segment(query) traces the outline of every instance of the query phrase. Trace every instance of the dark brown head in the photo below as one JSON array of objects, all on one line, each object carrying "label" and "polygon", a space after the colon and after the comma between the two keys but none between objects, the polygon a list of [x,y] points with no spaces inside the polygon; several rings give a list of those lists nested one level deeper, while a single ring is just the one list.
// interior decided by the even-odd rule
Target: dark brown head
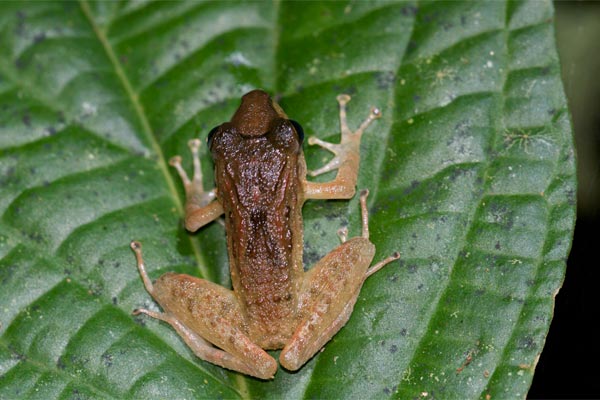
[{"label": "dark brown head", "polygon": [[250,139],[265,136],[276,146],[281,144],[285,147],[292,147],[297,151],[301,146],[303,138],[303,131],[298,123],[289,119],[280,106],[265,92],[261,90],[254,90],[242,96],[242,102],[230,121],[215,128],[209,133],[208,145],[214,156],[217,149],[213,149],[213,143],[217,137],[229,135],[228,139],[222,138],[217,141],[228,146],[245,139]]},{"label": "dark brown head", "polygon": [[241,135],[248,136],[256,136],[261,135],[268,131],[273,120],[280,118],[287,119],[287,117],[279,105],[271,99],[267,93],[261,90],[254,90],[244,95],[240,106],[231,119],[232,126],[236,128]]},{"label": "dark brown head", "polygon": [[224,123],[212,130],[209,135],[208,143],[215,165],[215,179],[219,196],[235,187],[240,200],[247,207],[270,207],[271,203],[280,197],[274,193],[282,188],[291,187],[281,182],[297,179],[298,162],[300,158],[303,135],[301,127],[295,122],[288,119],[286,113],[263,91],[255,90],[242,97],[242,103],[229,122]]}]

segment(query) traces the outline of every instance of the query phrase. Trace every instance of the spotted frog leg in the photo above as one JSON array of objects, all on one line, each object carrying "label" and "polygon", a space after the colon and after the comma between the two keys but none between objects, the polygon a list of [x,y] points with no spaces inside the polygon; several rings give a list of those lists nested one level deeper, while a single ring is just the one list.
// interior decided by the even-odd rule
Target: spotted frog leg
[{"label": "spotted frog leg", "polygon": [[367,203],[368,190],[362,190],[360,194],[360,202],[362,226],[362,235],[348,239],[345,228],[339,229],[338,234],[343,243],[323,257],[316,265],[305,274],[298,308],[302,317],[292,337],[280,354],[280,364],[290,370],[297,370],[303,365],[327,343],[346,323],[350,317],[363,284],[367,278],[391,262],[400,258],[400,254],[396,252],[377,263],[371,266],[376,247],[369,240],[368,214]]}]

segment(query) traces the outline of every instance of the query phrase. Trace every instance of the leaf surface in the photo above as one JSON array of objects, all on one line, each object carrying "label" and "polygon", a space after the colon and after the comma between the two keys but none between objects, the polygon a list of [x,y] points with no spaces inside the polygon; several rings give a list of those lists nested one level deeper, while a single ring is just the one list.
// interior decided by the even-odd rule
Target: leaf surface
[{"label": "leaf surface", "polygon": [[[554,40],[551,2],[330,2],[326,3],[140,2],[81,2],[2,2],[0,14],[0,398],[197,398],[216,397],[233,398],[506,398],[525,397],[552,318],[554,298],[562,282],[574,225],[575,197],[574,152],[569,118]],[[165,160],[180,153],[188,170],[192,163],[185,143],[194,136],[204,139],[211,128],[230,118],[244,92],[260,87],[276,95],[288,115],[302,124],[306,133],[331,141],[339,140],[336,94],[352,94],[348,118],[357,127],[373,105],[384,114],[364,135],[358,187],[369,187],[371,240],[377,247],[376,261],[398,249],[403,257],[366,281],[349,323],[298,373],[279,370],[274,380],[265,383],[198,360],[167,324],[130,314],[135,307],[158,309],[144,289],[128,243],[133,239],[143,242],[148,271],[153,279],[168,271],[185,272],[229,286],[224,230],[216,222],[191,235],[181,226],[183,189]],[[357,199],[346,201],[308,202],[304,208],[305,262],[309,267],[338,244],[337,228],[348,223],[351,236],[360,233]],[[308,167],[318,168],[332,156],[305,144]],[[211,159],[204,146],[201,150],[206,189],[213,186]]]}]

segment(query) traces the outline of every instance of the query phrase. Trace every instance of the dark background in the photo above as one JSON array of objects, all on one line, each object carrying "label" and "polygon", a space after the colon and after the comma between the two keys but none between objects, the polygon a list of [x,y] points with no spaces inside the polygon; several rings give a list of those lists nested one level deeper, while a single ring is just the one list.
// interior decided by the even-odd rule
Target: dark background
[{"label": "dark background", "polygon": [[556,3],[556,33],[564,85],[572,117],[577,152],[578,198],[577,220],[572,248],[568,261],[564,285],[556,298],[555,312],[548,337],[537,367],[528,397],[532,399],[551,398],[600,398],[600,217],[600,2],[561,1]]}]

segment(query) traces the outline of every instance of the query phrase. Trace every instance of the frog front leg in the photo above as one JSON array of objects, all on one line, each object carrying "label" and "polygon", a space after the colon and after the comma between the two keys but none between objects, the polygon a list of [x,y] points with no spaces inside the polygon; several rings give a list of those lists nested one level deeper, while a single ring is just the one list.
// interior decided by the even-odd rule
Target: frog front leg
[{"label": "frog front leg", "polygon": [[371,275],[389,263],[401,257],[397,252],[371,267],[371,263],[375,252],[375,247],[369,240],[367,201],[368,190],[362,190],[360,198],[362,221],[362,235],[346,241],[345,231],[340,230],[339,234],[343,243],[323,258],[310,270],[304,276],[299,301],[298,309],[301,319],[291,339],[285,346],[280,355],[280,364],[288,370],[297,370],[328,342],[347,322],[351,314],[364,281]]},{"label": "frog front leg", "polygon": [[193,176],[191,181],[188,177],[181,165],[181,156],[173,156],[168,163],[175,167],[183,182],[186,194],[185,215],[185,225],[187,230],[193,232],[208,223],[214,220],[224,213],[221,203],[216,200],[215,189],[208,192],[204,191],[200,167],[199,152],[199,148],[201,143],[199,139],[193,139],[188,142],[193,158]]},{"label": "frog front leg", "polygon": [[245,320],[237,299],[233,292],[212,282],[182,274],[167,273],[163,275],[153,284],[146,273],[140,243],[133,241],[130,246],[136,254],[137,266],[147,291],[160,305],[165,312],[160,313],[144,309],[133,310],[135,315],[142,313],[170,324],[195,354],[201,359],[226,368],[263,379],[271,379],[277,370],[277,361],[248,338]]},{"label": "frog front leg", "polygon": [[316,176],[337,169],[336,177],[331,182],[322,183],[304,181],[305,199],[348,199],[354,197],[357,180],[360,157],[360,144],[362,135],[371,122],[381,116],[380,110],[375,107],[371,108],[370,114],[354,132],[348,127],[346,112],[346,104],[352,99],[346,94],[337,95],[339,107],[339,114],[341,134],[340,144],[326,142],[314,137],[308,138],[308,143],[318,145],[334,153],[334,157],[324,166],[316,170],[309,172],[309,176]]}]

